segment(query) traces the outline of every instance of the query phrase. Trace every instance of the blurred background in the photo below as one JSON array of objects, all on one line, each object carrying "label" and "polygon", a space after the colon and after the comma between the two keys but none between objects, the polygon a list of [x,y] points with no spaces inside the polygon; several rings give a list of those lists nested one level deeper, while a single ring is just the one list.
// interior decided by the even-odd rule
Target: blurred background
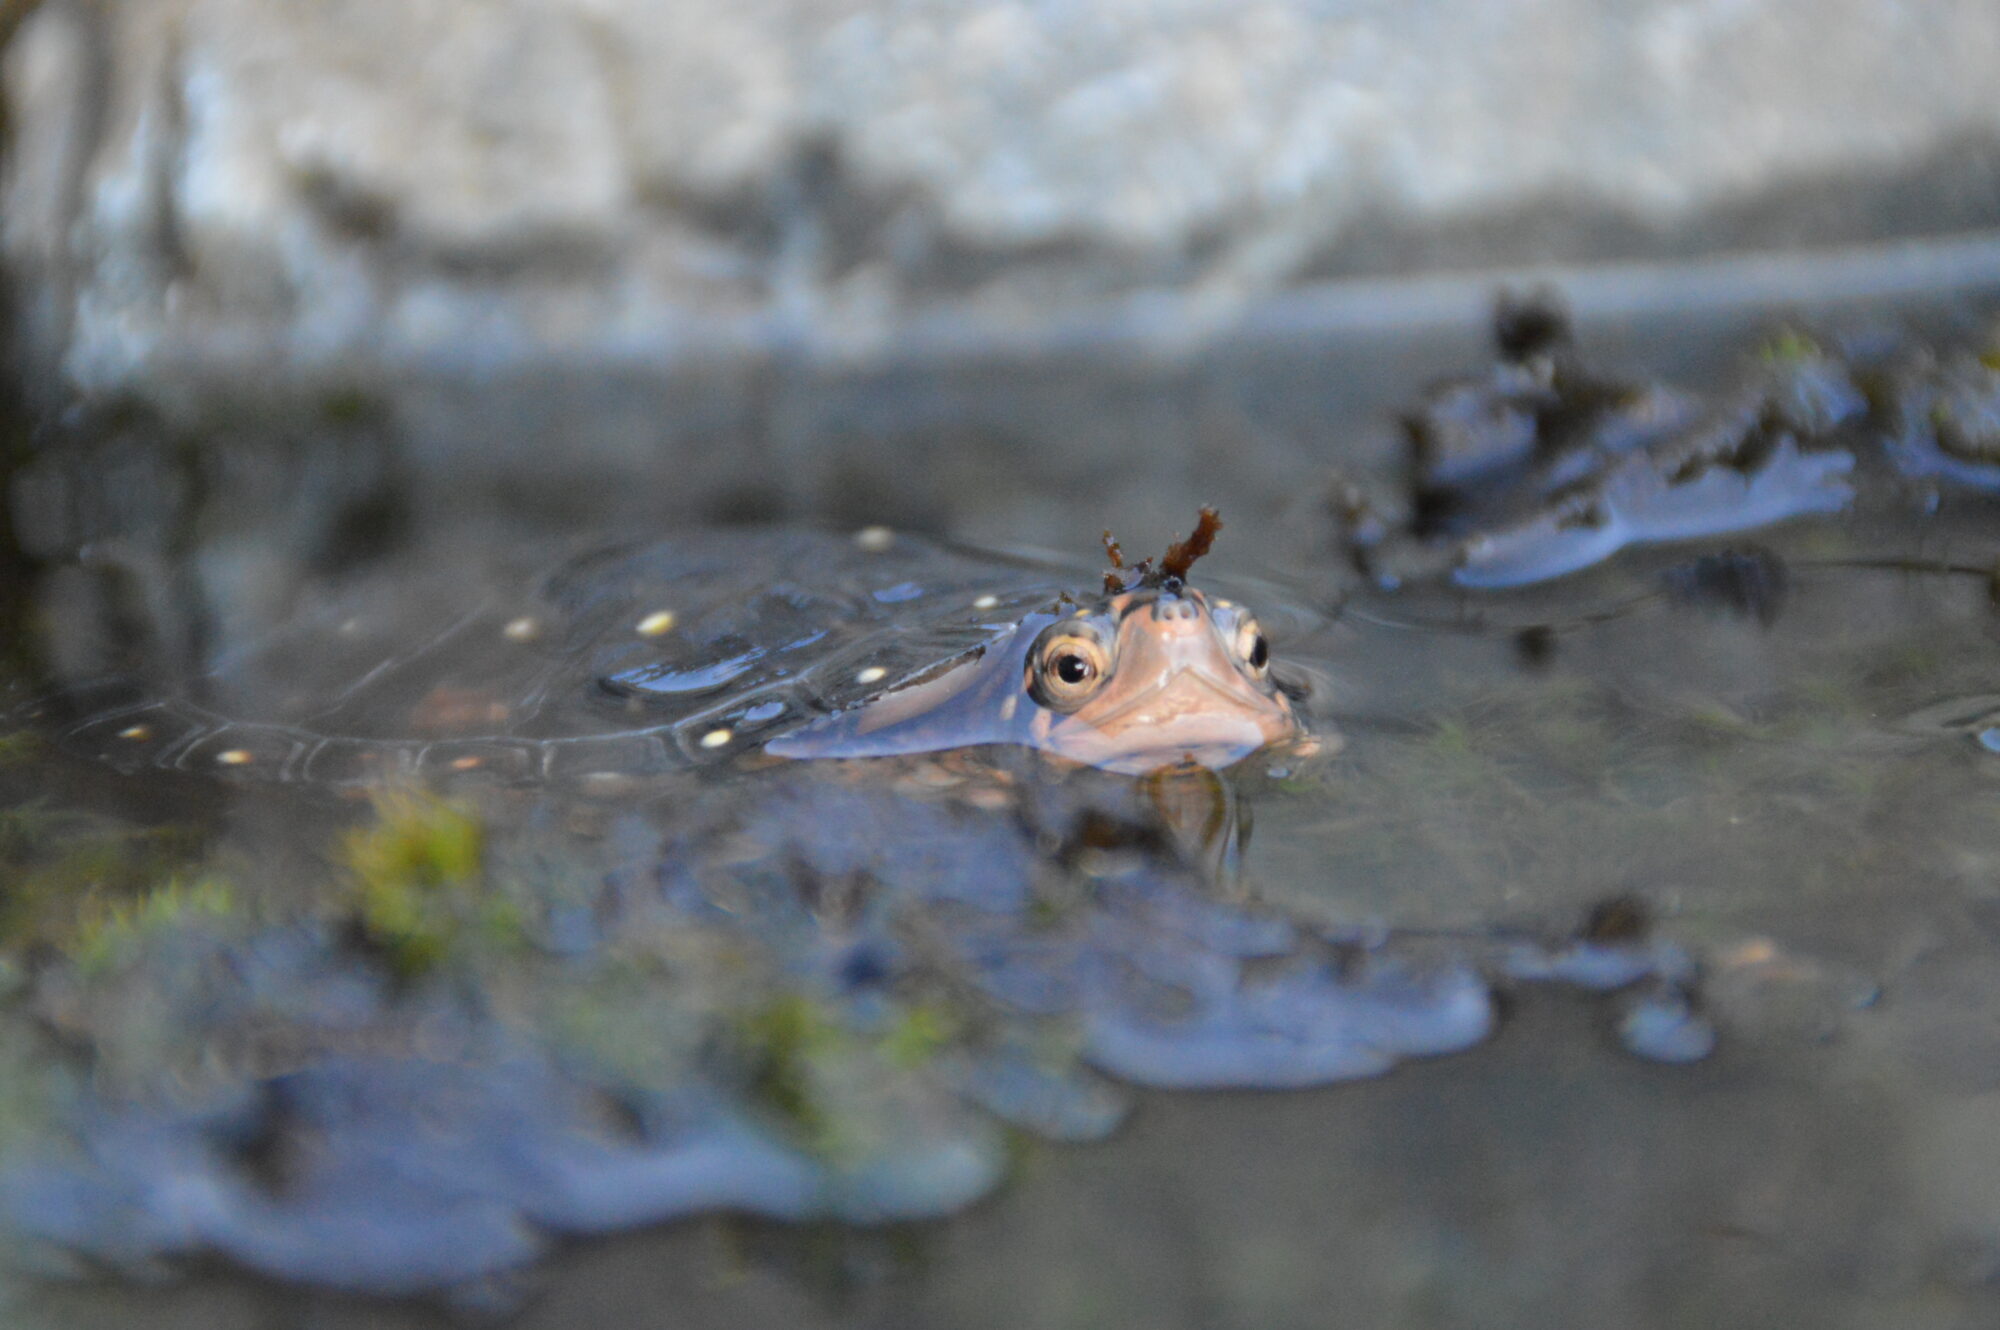
[{"label": "blurred background", "polygon": [[[1555,279],[1593,347],[1699,373],[1772,312],[1962,296],[2000,280],[2000,11],[1985,0],[1424,0],[1103,0],[992,4],[971,0],[339,0],[15,0],[6,6],[4,232],[12,379],[40,448],[90,454],[89,472],[146,475],[139,502],[169,508],[199,484],[215,528],[251,522],[302,551],[454,513],[584,525],[779,517],[881,522],[1074,547],[1105,524],[1158,530],[1204,498],[1261,525],[1425,378],[1483,356],[1485,302],[1499,285]],[[53,479],[16,502],[31,547],[60,548],[92,515]]]}]

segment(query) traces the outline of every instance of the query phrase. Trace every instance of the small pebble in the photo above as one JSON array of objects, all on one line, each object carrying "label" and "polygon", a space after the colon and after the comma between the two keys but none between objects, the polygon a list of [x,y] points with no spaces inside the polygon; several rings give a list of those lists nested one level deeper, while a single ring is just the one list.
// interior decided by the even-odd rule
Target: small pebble
[{"label": "small pebble", "polygon": [[879,666],[872,666],[863,669],[856,676],[856,681],[861,684],[871,684],[881,681],[886,675],[886,669]]},{"label": "small pebble", "polygon": [[[535,640],[540,634],[540,625],[533,617],[523,616],[509,621],[502,629],[503,636],[512,641],[525,642]],[[640,632],[645,631],[642,623]]]},{"label": "small pebble", "polygon": [[998,596],[991,594],[986,594],[978,597],[972,603],[974,608],[982,610],[994,608],[999,604]]},{"label": "small pebble", "polygon": [[219,753],[215,759],[219,765],[238,766],[247,765],[253,762],[253,756],[249,751],[241,749],[230,749]]},{"label": "small pebble", "polygon": [[703,748],[716,749],[727,745],[733,737],[733,732],[727,728],[719,728],[710,731],[702,736],[699,742]]},{"label": "small pebble", "polygon": [[638,622],[635,629],[641,636],[654,637],[665,634],[675,626],[677,616],[670,610],[659,610],[648,615]]},{"label": "small pebble", "polygon": [[118,732],[118,738],[134,741],[142,741],[152,737],[150,727],[143,725],[134,725]]},{"label": "small pebble", "polygon": [[870,525],[862,528],[855,532],[853,538],[856,545],[865,552],[880,553],[890,548],[894,542],[894,533],[889,527],[877,525]]}]

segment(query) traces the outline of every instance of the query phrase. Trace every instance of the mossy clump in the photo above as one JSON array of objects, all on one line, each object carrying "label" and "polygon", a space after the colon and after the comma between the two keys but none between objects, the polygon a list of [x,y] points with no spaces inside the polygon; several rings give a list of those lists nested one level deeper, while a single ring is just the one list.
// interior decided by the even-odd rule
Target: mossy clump
[{"label": "mossy clump", "polygon": [[220,877],[206,876],[183,882],[177,878],[135,897],[107,902],[100,898],[85,910],[67,950],[84,974],[101,973],[128,963],[153,937],[172,929],[233,918],[239,909],[236,894],[228,882]]},{"label": "mossy clump", "polygon": [[795,1143],[837,1168],[893,1148],[894,1128],[885,1132],[883,1124],[899,1120],[910,1104],[927,1100],[925,1067],[964,1038],[963,1020],[947,1006],[932,1001],[901,1005],[880,1016],[857,1020],[838,1003],[794,991],[773,997],[736,1017],[731,1041],[747,1090]]},{"label": "mossy clump", "polygon": [[921,1067],[957,1040],[961,1032],[961,1023],[951,1011],[936,1003],[919,1003],[906,1008],[881,1037],[880,1050],[892,1064],[907,1070]]},{"label": "mossy clump", "polygon": [[821,1058],[838,1055],[846,1039],[845,1030],[817,1003],[805,995],[794,993],[779,996],[744,1015],[737,1023],[737,1041],[752,1092],[809,1145],[824,1152],[833,1147],[833,1117],[815,1087],[814,1062]]},{"label": "mossy clump", "polygon": [[346,833],[340,857],[351,882],[353,919],[369,942],[381,949],[398,972],[410,977],[433,969],[468,925],[483,921],[477,887],[482,880],[485,849],[484,825],[472,810],[425,793],[400,790],[377,795],[375,821]]}]

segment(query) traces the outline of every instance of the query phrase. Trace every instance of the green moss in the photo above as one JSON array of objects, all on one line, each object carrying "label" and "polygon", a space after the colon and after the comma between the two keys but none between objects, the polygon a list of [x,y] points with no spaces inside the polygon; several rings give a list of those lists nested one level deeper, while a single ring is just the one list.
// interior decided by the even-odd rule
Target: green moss
[{"label": "green moss", "polygon": [[1787,328],[1780,330],[1765,341],[1758,349],[1758,358],[1765,363],[1780,366],[1793,365],[1819,357],[1824,353],[1816,340],[1799,330]]},{"label": "green moss", "polygon": [[397,892],[426,891],[463,882],[479,873],[483,857],[483,826],[475,815],[466,808],[426,794],[400,790],[376,799],[377,822],[349,833],[345,843],[346,866],[369,888]]},{"label": "green moss", "polygon": [[832,1147],[833,1120],[815,1089],[814,1060],[837,1052],[845,1034],[812,999],[796,993],[778,996],[741,1019],[738,1031],[752,1090],[812,1147],[825,1151]]},{"label": "green moss", "polygon": [[481,879],[485,840],[483,824],[469,809],[417,791],[399,791],[377,797],[375,822],[347,833],[341,855],[352,886],[351,908],[364,933],[386,952],[397,971],[409,975],[425,972],[439,963],[468,923],[481,922],[481,907],[491,902],[475,899],[471,890]]},{"label": "green moss", "polygon": [[881,1052],[895,1065],[906,1069],[922,1066],[953,1042],[959,1033],[959,1024],[951,1012],[935,1004],[921,1003],[907,1008],[880,1041]]},{"label": "green moss", "polygon": [[231,918],[237,911],[237,897],[228,883],[217,877],[203,877],[184,883],[176,879],[129,900],[107,902],[100,900],[85,911],[69,947],[71,956],[85,973],[100,973],[127,963],[152,936],[195,922]]}]

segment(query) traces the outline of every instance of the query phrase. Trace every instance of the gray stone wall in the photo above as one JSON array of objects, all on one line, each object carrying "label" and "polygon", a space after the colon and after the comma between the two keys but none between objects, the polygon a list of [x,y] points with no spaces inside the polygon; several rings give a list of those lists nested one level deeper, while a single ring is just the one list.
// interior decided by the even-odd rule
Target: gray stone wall
[{"label": "gray stone wall", "polygon": [[[5,52],[8,146],[0,240],[35,398],[46,406],[139,407],[169,427],[207,437],[362,417],[392,434],[421,474],[534,483],[548,471],[582,469],[671,491],[688,512],[736,501],[783,510],[866,510],[884,487],[919,481],[879,506],[951,521],[1004,476],[1031,488],[1100,482],[1143,454],[1198,473],[1202,459],[1169,439],[1078,446],[1062,403],[1082,363],[1183,364],[1257,328],[1409,327],[1393,282],[1356,322],[1352,280],[1502,264],[1681,258],[1732,249],[1837,244],[1989,227],[2000,215],[2000,7],[1987,0],[1074,0],[1040,2],[818,0],[44,0]],[[990,439],[961,456],[948,439],[1028,419],[995,459]],[[945,452],[919,468],[919,436]],[[1285,448],[1249,468],[1284,471]]]}]

